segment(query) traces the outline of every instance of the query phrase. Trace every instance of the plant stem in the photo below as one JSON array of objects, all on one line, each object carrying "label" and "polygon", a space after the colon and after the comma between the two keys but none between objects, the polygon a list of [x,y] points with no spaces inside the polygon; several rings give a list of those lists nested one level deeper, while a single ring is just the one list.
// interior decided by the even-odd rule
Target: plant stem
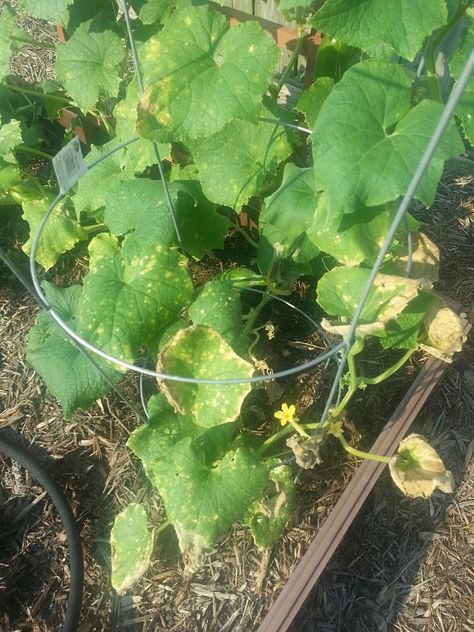
[{"label": "plant stem", "polygon": [[364,348],[364,342],[362,338],[357,338],[353,344],[349,352],[347,362],[348,362],[349,376],[350,380],[348,389],[344,397],[336,408],[331,413],[331,417],[336,418],[341,414],[357,389],[358,385],[355,362],[355,355],[359,354]]},{"label": "plant stem", "polygon": [[236,224],[235,227],[239,233],[240,234],[244,237],[249,244],[256,248],[258,248],[258,244],[240,225]]},{"label": "plant stem", "polygon": [[155,538],[167,528],[170,526],[171,526],[171,522],[168,520],[164,521],[159,527],[156,528],[154,533],[155,537]]},{"label": "plant stem", "polygon": [[32,38],[25,36],[18,35],[14,36],[10,36],[10,40],[20,42],[26,44],[32,45],[44,49],[55,50],[56,46],[54,44],[45,42],[41,42]]},{"label": "plant stem", "polygon": [[107,120],[106,115],[100,110],[95,110],[91,112],[97,118],[101,120],[108,134],[113,134],[113,130],[108,121]]},{"label": "plant stem", "polygon": [[371,385],[375,385],[380,383],[387,379],[402,367],[411,356],[414,352],[414,349],[409,349],[400,359],[385,371],[377,376],[370,378],[365,377],[360,379],[366,384]]},{"label": "plant stem", "polygon": [[82,226],[83,231],[87,233],[88,234],[98,231],[104,231],[108,230],[108,226],[105,224],[96,224],[94,225],[86,226]]},{"label": "plant stem", "polygon": [[46,94],[40,91],[28,88],[16,86],[6,82],[2,82],[6,87],[11,90],[18,93],[35,97],[47,98],[50,100],[55,101],[62,104],[66,106],[76,106],[76,104],[68,98],[50,94]]},{"label": "plant stem", "polygon": [[54,159],[52,155],[37,149],[32,148],[25,145],[18,145],[16,146],[15,147],[15,151],[18,151],[35,155],[50,160]]},{"label": "plant stem", "polygon": [[436,64],[435,55],[436,51],[446,37],[456,24],[464,15],[467,4],[464,0],[460,0],[457,8],[451,18],[443,28],[436,34],[432,38],[427,47],[425,55],[425,61],[428,72],[428,77],[432,98],[438,101],[442,102],[442,96],[436,70]]},{"label": "plant stem", "polygon": [[244,327],[243,331],[244,335],[248,335],[252,329],[260,313],[266,305],[270,300],[270,297],[265,295],[262,298],[257,306],[251,309],[247,316],[247,321]]},{"label": "plant stem", "polygon": [[276,88],[273,90],[277,98],[290,73],[294,65],[297,60],[301,50],[303,44],[304,38],[304,33],[303,29],[299,25],[298,30],[298,35],[295,47],[289,60],[284,69]]},{"label": "plant stem", "polygon": [[294,428],[288,424],[282,429],[278,432],[269,437],[260,447],[257,451],[257,454],[260,455],[267,451],[269,447],[276,443],[285,437],[293,432]]},{"label": "plant stem", "polygon": [[341,433],[337,437],[344,448],[347,452],[354,456],[373,461],[380,462],[388,464],[390,461],[390,457],[367,452],[361,451],[354,448],[348,444],[343,434]]}]

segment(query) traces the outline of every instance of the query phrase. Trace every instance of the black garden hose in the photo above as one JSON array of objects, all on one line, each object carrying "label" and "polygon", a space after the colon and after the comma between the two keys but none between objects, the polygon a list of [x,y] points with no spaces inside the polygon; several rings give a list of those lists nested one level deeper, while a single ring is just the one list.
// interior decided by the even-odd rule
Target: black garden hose
[{"label": "black garden hose", "polygon": [[23,449],[14,445],[0,437],[0,453],[19,463],[23,468],[27,470],[48,494],[54,506],[58,512],[66,535],[69,554],[70,582],[68,604],[62,632],[77,632],[82,603],[84,571],[81,542],[77,524],[69,503],[62,491],[50,476],[38,463],[34,458]]}]

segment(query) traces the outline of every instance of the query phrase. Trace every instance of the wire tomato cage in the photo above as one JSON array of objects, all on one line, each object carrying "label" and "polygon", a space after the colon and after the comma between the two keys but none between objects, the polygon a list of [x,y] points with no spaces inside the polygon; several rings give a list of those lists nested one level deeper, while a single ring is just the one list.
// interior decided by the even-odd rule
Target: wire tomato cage
[{"label": "wire tomato cage", "polygon": [[[282,297],[254,288],[238,288],[242,291],[248,291],[266,296],[294,310],[321,334],[328,350],[305,363],[272,373],[243,378],[198,378],[161,372],[122,360],[95,346],[75,332],[61,317],[49,302],[41,287],[37,272],[35,260],[42,236],[48,221],[57,205],[77,182],[83,174],[67,186],[63,187],[49,206],[33,238],[29,260],[31,277],[38,301],[56,323],[99,370],[112,388],[131,409],[143,419],[141,413],[105,374],[96,357],[112,363],[122,368],[140,374],[140,396],[145,415],[148,416],[143,390],[143,376],[149,376],[158,380],[197,384],[221,385],[248,383],[254,384],[291,376],[311,369],[322,363],[334,362],[337,368],[319,423],[324,423],[333,404],[341,398],[341,381],[347,362],[349,351],[355,338],[356,328],[374,282],[399,227],[403,225],[407,235],[407,262],[404,276],[409,277],[411,272],[413,249],[411,234],[406,215],[409,206],[428,166],[435,153],[449,122],[474,70],[474,47],[444,108],[429,142],[423,154],[401,201],[363,289],[343,340],[336,344],[331,344],[321,327],[312,317]],[[144,82],[133,34],[126,0],[120,0],[126,26],[128,38],[140,95],[144,94]],[[173,204],[164,172],[157,144],[153,142],[153,148],[168,208],[176,234],[178,245],[183,248]],[[117,145],[86,166],[85,174],[118,151],[139,140],[140,136],[135,136]],[[263,118],[260,121],[293,128],[310,135],[312,130],[283,121]],[[239,279],[227,280],[238,284]]]}]

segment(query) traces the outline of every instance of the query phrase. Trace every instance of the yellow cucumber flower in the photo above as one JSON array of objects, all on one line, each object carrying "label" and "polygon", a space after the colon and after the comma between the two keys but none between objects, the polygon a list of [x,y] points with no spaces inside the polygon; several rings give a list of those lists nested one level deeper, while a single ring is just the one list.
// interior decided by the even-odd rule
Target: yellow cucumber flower
[{"label": "yellow cucumber flower", "polygon": [[293,423],[296,411],[296,407],[293,405],[288,406],[288,403],[283,403],[280,410],[274,413],[274,417],[279,420],[282,426],[284,426],[289,423]]}]

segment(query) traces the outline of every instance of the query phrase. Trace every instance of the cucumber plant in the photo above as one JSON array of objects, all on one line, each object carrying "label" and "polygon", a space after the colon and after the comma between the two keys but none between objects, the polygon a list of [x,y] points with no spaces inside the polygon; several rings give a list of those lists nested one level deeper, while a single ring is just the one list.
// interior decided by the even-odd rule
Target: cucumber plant
[{"label": "cucumber plant", "polygon": [[[300,96],[292,113],[280,108],[275,100],[281,86],[271,81],[280,51],[255,21],[231,27],[224,15],[206,2],[137,0],[111,15],[110,3],[57,0],[53,16],[49,3],[22,0],[19,7],[36,17],[58,22],[66,28],[67,40],[56,45],[56,82],[50,92],[80,118],[91,114],[101,120],[108,139],[93,146],[85,162],[91,162],[136,134],[140,137],[87,172],[52,215],[40,240],[36,261],[46,271],[81,240],[88,243],[88,268],[81,284],[57,289],[44,276],[43,289],[52,308],[85,340],[118,359],[133,364],[143,352],[158,372],[201,380],[197,383],[159,380],[160,392],[148,401],[149,421],[135,429],[127,443],[162,499],[189,571],[195,568],[233,522],[244,520],[259,546],[268,547],[281,535],[294,505],[295,490],[290,466],[275,455],[274,447],[290,447],[298,463],[308,468],[318,462],[320,444],[332,435],[352,454],[389,462],[395,481],[406,494],[427,496],[437,487],[450,491],[453,479],[419,437],[407,439],[394,459],[359,452],[347,444],[343,431],[344,410],[356,391],[389,378],[420,346],[449,362],[464,340],[461,320],[431,292],[438,273],[439,252],[413,219],[407,220],[414,248],[409,266],[406,230],[397,233],[362,311],[342,384],[345,394],[321,424],[298,421],[294,405],[283,402],[276,416],[284,428],[269,418],[264,437],[251,434],[240,413],[252,386],[246,381],[264,368],[252,354],[260,313],[271,295],[286,295],[300,276],[312,276],[317,289],[313,300],[325,314],[321,325],[334,335],[344,335],[404,191],[432,135],[449,92],[437,75],[437,54],[444,41],[455,33],[457,45],[447,62],[453,88],[473,46],[473,8],[468,0],[392,0],[381,23],[379,0],[328,0],[316,11],[308,0],[280,0],[280,9],[298,25],[297,51],[311,27],[322,31],[325,37],[317,55],[314,84]],[[121,366],[101,360],[93,367],[55,323],[42,313],[29,335],[28,358],[69,417],[75,409],[88,407],[124,375]],[[119,516],[112,531],[113,585],[123,592],[146,570],[154,540],[142,506],[133,504]],[[468,150],[474,139],[472,120],[474,85],[471,81],[414,197],[427,208],[433,201],[445,161]],[[226,236],[237,229],[252,250],[249,266],[213,277],[202,286],[195,286],[189,264],[224,248]],[[2,200],[13,198],[20,127],[12,115],[0,128]],[[362,353],[368,337],[376,337],[385,350],[399,349],[399,361],[371,379],[357,374],[356,356]],[[19,200],[33,235],[51,199],[52,185],[34,199]],[[0,25],[0,41],[5,57],[21,44],[11,12],[5,8]],[[123,11],[130,15],[144,86],[129,69]],[[268,293],[246,313],[240,296],[243,288],[262,288]],[[7,77],[4,86],[26,96],[36,90],[45,98],[45,87],[20,87]],[[255,222],[253,233],[238,223],[243,208]],[[297,148],[307,143],[310,157],[303,165]],[[310,126],[309,141],[290,125]],[[241,383],[209,384],[215,378],[241,379]]]}]

